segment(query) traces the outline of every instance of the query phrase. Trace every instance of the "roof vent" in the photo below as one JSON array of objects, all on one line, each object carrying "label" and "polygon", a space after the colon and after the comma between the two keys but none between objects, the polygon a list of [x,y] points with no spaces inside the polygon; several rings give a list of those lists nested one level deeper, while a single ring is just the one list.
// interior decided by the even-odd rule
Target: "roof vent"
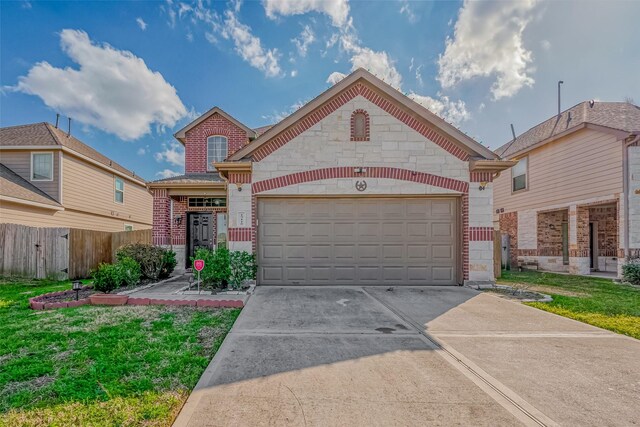
[{"label": "roof vent", "polygon": [[590,108],[593,108],[595,104],[595,100],[591,99],[593,100],[588,101]]}]

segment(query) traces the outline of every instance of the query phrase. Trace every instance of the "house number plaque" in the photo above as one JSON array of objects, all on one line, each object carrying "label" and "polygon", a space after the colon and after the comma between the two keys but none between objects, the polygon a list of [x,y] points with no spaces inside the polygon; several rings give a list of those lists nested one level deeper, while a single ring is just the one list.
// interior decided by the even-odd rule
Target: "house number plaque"
[{"label": "house number plaque", "polygon": [[356,181],[355,186],[356,190],[357,190],[361,192],[367,189],[367,185],[366,181],[362,180],[364,181]]}]

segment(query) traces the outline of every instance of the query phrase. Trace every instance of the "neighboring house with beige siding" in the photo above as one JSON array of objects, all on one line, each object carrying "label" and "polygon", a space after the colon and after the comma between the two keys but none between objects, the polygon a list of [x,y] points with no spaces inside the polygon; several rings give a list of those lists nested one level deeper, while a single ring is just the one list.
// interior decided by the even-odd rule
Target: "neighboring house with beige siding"
[{"label": "neighboring house with beige siding", "polygon": [[596,271],[619,272],[626,259],[640,256],[640,147],[638,143],[640,132],[640,108],[630,103],[598,102],[589,101],[581,103],[534,127],[498,149],[496,153],[505,159],[519,161],[511,170],[503,172],[494,182],[494,219],[503,233],[509,236],[509,259],[512,267],[525,264],[545,270],[586,274]]},{"label": "neighboring house with beige siding", "polygon": [[26,125],[0,128],[0,223],[11,223],[41,227],[65,227],[115,232],[127,230],[150,229],[152,224],[153,200],[146,187],[146,181],[72,136],[48,123],[38,123]]}]

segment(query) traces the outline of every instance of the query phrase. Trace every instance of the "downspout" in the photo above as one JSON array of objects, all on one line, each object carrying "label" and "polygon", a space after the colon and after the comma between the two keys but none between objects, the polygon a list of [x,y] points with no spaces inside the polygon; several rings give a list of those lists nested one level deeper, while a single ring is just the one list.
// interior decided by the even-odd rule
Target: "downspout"
[{"label": "downspout", "polygon": [[[631,134],[627,139],[626,137],[623,147],[623,186],[624,208],[624,255],[625,261],[629,259],[630,254],[629,245],[630,224],[629,223],[629,186],[630,188],[629,179],[629,158],[628,151],[630,146],[636,143],[640,140],[640,134],[636,135]],[[630,138],[633,138],[629,141],[626,141]]]}]

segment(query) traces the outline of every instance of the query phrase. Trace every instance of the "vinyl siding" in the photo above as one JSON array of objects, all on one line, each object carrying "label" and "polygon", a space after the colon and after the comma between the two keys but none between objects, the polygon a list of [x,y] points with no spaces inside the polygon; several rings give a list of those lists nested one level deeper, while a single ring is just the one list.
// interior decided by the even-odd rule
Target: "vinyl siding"
[{"label": "vinyl siding", "polygon": [[59,150],[51,150],[53,151],[42,150],[34,151],[37,152],[47,153],[49,152],[53,153],[54,170],[53,173],[53,181],[31,181],[31,151],[26,151],[2,150],[0,153],[0,163],[2,163],[13,171],[19,176],[33,184],[34,186],[43,191],[57,201],[60,202],[59,195],[59,173],[60,167],[59,154]]},{"label": "vinyl siding", "polygon": [[504,171],[494,182],[494,207],[508,212],[534,208],[539,209],[559,205],[568,205],[576,201],[606,196],[613,196],[623,191],[622,172],[622,152],[621,143],[613,135],[590,129],[584,129],[545,145],[528,153],[528,189],[511,194],[511,170]]},{"label": "vinyl siding", "polygon": [[113,173],[85,162],[64,152],[63,163],[63,205],[66,210],[79,211],[91,215],[85,215],[82,220],[78,218],[80,222],[74,225],[75,228],[94,229],[99,229],[95,218],[112,219],[127,223],[134,223],[145,224],[147,228],[151,228],[152,220],[153,198],[145,187],[123,178],[124,182],[124,203],[116,203],[114,195],[114,177]]},{"label": "vinyl siding", "polygon": [[7,202],[0,203],[0,222],[18,224],[35,227],[63,227],[87,229],[101,231],[115,232],[124,231],[124,224],[133,224],[134,230],[149,229],[150,225],[117,218],[111,218],[74,211],[58,211],[48,210],[30,206]]}]

